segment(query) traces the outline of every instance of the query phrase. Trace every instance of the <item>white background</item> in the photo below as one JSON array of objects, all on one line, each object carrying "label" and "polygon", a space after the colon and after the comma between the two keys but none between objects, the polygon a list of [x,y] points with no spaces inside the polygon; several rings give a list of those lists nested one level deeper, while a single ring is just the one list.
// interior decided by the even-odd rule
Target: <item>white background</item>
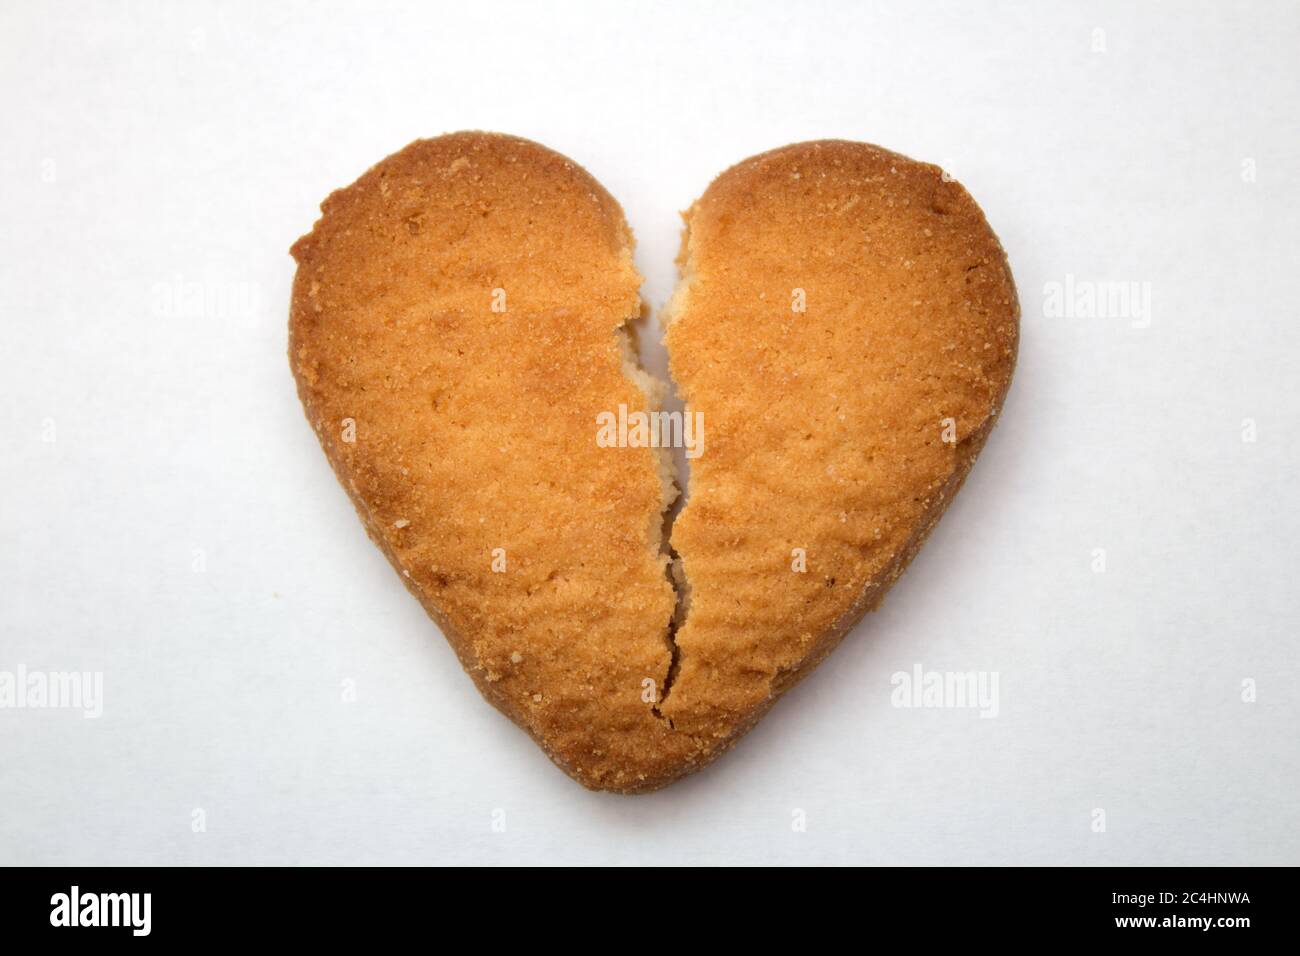
[{"label": "white background", "polygon": [[[0,670],[102,671],[105,713],[0,708],[0,863],[1035,863],[1120,864],[1300,863],[1296,544],[1297,427],[1300,13],[1294,4],[676,4],[507,5],[480,1],[442,4],[6,3],[0,15],[0,470]],[[285,354],[292,241],[311,227],[321,199],[412,139],[464,128],[507,131],[541,141],[583,163],[622,203],[637,234],[646,298],[659,307],[674,284],[679,214],[723,168],[764,149],[822,136],[867,140],[947,167],[975,194],[1007,248],[1025,307],[1019,368],[1003,418],[965,490],[885,605],[724,760],[659,794],[630,798],[584,792],[480,697],[431,623],[369,542],[300,412]],[[925,668],[998,673],[1000,715],[891,707],[891,674]],[[1047,317],[1043,290],[1064,279],[1150,283],[1152,319]],[[168,304],[166,291],[189,284],[209,295],[200,307]],[[646,360],[664,367],[653,331]]]}]

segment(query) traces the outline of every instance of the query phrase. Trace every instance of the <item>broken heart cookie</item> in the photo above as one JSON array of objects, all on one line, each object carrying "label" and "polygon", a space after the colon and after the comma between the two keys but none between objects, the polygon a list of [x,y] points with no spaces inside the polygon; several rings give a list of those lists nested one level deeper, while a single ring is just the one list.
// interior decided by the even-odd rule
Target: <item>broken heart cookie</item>
[{"label": "broken heart cookie", "polygon": [[307,416],[369,533],[443,632],[486,698],[531,734],[558,765],[587,787],[624,792],[654,789],[715,759],[758,719],[777,696],[819,661],[901,572],[959,486],[996,417],[1014,365],[1018,309],[1004,254],[971,197],[936,169],[863,144],[829,142],[788,147],[744,162],[720,176],[687,215],[681,282],[665,315],[672,368],[697,429],[688,502],[667,537],[664,518],[676,494],[668,452],[653,441],[627,441],[625,422],[658,413],[666,387],[638,369],[630,324],[642,311],[630,233],[617,202],[577,164],[533,142],[495,134],[461,133],[413,143],[325,201],[321,220],[291,249],[298,263],[290,317],[290,359]]}]

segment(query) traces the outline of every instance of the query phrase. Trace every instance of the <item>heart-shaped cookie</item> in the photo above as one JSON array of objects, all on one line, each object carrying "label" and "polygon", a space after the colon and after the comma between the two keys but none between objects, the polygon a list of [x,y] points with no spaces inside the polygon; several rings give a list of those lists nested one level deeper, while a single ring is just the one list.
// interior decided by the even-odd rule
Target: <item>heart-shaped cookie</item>
[{"label": "heart-shaped cookie", "polygon": [[[675,420],[657,413],[666,387],[639,370],[629,325],[642,311],[630,233],[618,203],[581,167],[536,143],[497,134],[459,133],[413,143],[323,202],[321,220],[291,249],[298,263],[290,318],[290,359],[309,421],[370,534],[444,633],[486,698],[531,734],[559,766],[587,787],[624,792],[652,790],[712,761],[758,720],[781,693],[813,668],[898,577],[957,491],[997,416],[1013,372],[1019,307],[1004,252],[972,198],[938,169],[866,144],[832,141],[799,144],[754,157],[720,175],[687,214],[679,286],[664,314],[671,369],[688,410]],[[667,443],[681,441],[693,458],[688,503],[667,534],[664,519],[676,493]]]}]

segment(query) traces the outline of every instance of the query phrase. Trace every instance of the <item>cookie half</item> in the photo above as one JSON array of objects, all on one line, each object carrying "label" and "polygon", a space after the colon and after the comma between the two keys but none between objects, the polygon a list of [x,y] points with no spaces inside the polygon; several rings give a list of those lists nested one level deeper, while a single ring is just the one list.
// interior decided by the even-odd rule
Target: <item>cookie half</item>
[{"label": "cookie half", "polygon": [[298,263],[290,312],[290,359],[308,419],[371,536],[439,627],[486,698],[529,733],[564,770],[588,787],[631,791],[662,783],[689,767],[694,746],[653,710],[671,663],[669,628],[675,604],[662,535],[663,515],[675,493],[663,453],[652,448],[598,446],[596,416],[611,410],[652,411],[662,387],[636,370],[626,325],[641,314],[640,277],[632,262],[632,238],[618,203],[580,166],[539,144],[499,134],[459,133],[413,143],[323,202],[323,217],[291,250]]},{"label": "cookie half", "polygon": [[793,145],[751,158],[721,174],[685,216],[680,285],[664,314],[672,374],[687,407],[705,419],[708,449],[692,465],[688,503],[675,522],[671,540],[690,594],[685,620],[675,635],[678,665],[661,713],[711,754],[753,725],[777,697],[820,662],[865,612],[876,607],[915,554],[961,485],[999,413],[1012,376],[1018,341],[1018,300],[1004,251],[972,197],[938,168],[861,142],[825,141]]}]

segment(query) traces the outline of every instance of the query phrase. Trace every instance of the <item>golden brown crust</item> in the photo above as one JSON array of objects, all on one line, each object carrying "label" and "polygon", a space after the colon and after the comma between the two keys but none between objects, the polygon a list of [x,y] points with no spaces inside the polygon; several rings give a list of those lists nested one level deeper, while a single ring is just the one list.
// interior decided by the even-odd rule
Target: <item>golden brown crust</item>
[{"label": "golden brown crust", "polygon": [[671,304],[667,340],[675,380],[689,410],[704,413],[707,452],[693,464],[688,503],[673,528],[672,541],[691,586],[690,612],[676,636],[680,668],[662,710],[678,731],[725,744],[747,730],[783,692],[822,660],[865,611],[875,607],[916,552],[966,476],[999,410],[1011,379],[1018,339],[1018,303],[1004,252],[972,198],[938,169],[863,143],[823,141],[785,147],[744,161],[718,177],[687,215],[681,284]]},{"label": "golden brown crust", "polygon": [[307,416],[371,535],[439,626],[486,698],[530,733],[558,764],[586,786],[631,791],[680,771],[688,749],[642,699],[646,678],[661,686],[671,661],[666,632],[674,604],[659,535],[665,496],[652,450],[595,447],[595,415],[620,403],[645,409],[648,399],[624,374],[618,329],[640,313],[639,277],[631,261],[631,237],[617,203],[578,165],[535,143],[495,134],[461,133],[413,143],[324,201],[322,219],[291,250],[298,262],[290,319],[290,358]]},{"label": "golden brown crust", "polygon": [[[666,578],[660,519],[671,498],[652,449],[597,447],[595,416],[623,405],[644,410],[656,405],[624,367],[623,325],[641,309],[629,231],[617,203],[579,166],[536,143],[495,134],[463,133],[413,143],[325,201],[322,219],[291,250],[298,262],[290,321],[290,359],[309,420],[372,537],[443,632],[486,698],[532,734],[555,762],[585,786],[627,793],[654,789],[715,759],[821,659],[900,574],[963,480],[999,410],[1015,362],[1018,310],[1005,256],[972,199],[933,168],[861,143],[803,143],[752,158],[721,175],[691,210],[667,342],[681,393],[705,419],[704,455],[693,462],[691,498],[671,534],[689,579],[689,605],[672,669],[673,589]],[[793,548],[806,553],[807,572],[791,571]],[[956,443],[943,442],[944,418],[955,418]],[[493,312],[494,290],[505,290],[507,312]],[[790,309],[795,288],[806,294],[806,312]]]}]

